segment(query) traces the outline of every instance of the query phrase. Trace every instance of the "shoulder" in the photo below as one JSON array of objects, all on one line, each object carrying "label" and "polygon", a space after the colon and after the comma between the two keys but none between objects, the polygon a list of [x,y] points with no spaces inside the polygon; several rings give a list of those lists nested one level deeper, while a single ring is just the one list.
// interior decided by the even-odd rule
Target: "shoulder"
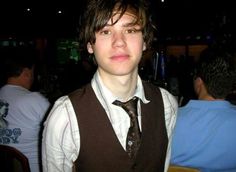
[{"label": "shoulder", "polygon": [[161,93],[163,101],[164,107],[164,111],[166,127],[168,136],[170,139],[173,132],[175,125],[177,117],[178,105],[176,98],[170,93],[166,89],[159,87],[159,89]]},{"label": "shoulder", "polygon": [[178,109],[178,104],[176,99],[170,92],[163,88],[159,87],[160,91],[161,92],[165,108],[166,106],[170,106],[176,110]]},{"label": "shoulder", "polygon": [[59,122],[68,123],[71,119],[73,116],[74,112],[73,107],[69,98],[67,95],[66,95],[57,99],[54,104],[52,108],[49,113],[49,115],[47,121],[52,121],[52,125],[54,125],[53,123]]},{"label": "shoulder", "polygon": [[[71,108],[71,104],[70,100],[68,96],[63,96],[59,98],[58,98],[53,105],[52,110],[51,108],[50,114],[57,117],[57,116],[53,114],[64,113],[65,113],[69,110],[66,110]],[[58,115],[59,119],[61,116]]]},{"label": "shoulder", "polygon": [[[70,100],[68,96],[63,96],[56,100],[51,110],[50,111],[48,116],[44,124],[45,125],[47,126],[47,130],[54,132],[59,134],[65,132],[63,131],[69,128],[73,125],[74,127],[74,124],[72,123],[76,122],[76,117]],[[59,131],[60,130],[62,131]]]},{"label": "shoulder", "polygon": [[159,94],[160,93],[163,100],[164,106],[165,108],[169,106],[170,106],[175,109],[175,111],[177,110],[178,106],[177,100],[176,99],[170,92],[165,89],[161,87],[159,87],[151,83],[144,81],[143,80],[143,85],[145,90],[149,92],[146,93],[153,94],[151,93],[155,93]]},{"label": "shoulder", "polygon": [[44,96],[41,93],[37,92],[28,92],[28,93],[23,96],[22,96],[20,101],[18,101],[18,105],[22,106],[23,107],[33,107],[38,109],[45,110],[49,108],[50,104],[49,100]]},{"label": "shoulder", "polygon": [[86,94],[87,96],[87,93],[91,93],[92,91],[92,87],[90,83],[88,84],[87,84],[79,89],[76,90],[68,94],[68,97],[71,99],[76,99],[78,100],[86,96],[83,96]]},{"label": "shoulder", "polygon": [[159,91],[159,87],[155,85],[152,83],[146,81],[142,81],[143,86],[146,91],[147,89],[153,91]]},{"label": "shoulder", "polygon": [[43,95],[39,92],[29,92],[22,97],[22,98],[24,101],[28,101],[30,104],[30,102],[34,102],[34,103],[36,102],[41,103],[41,102],[45,103],[47,102],[48,104],[48,99]]}]

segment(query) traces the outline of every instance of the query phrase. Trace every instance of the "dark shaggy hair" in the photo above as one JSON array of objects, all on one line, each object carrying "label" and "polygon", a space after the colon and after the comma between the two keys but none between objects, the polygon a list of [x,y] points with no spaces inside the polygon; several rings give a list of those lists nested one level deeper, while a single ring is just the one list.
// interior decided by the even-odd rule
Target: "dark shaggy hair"
[{"label": "dark shaggy hair", "polygon": [[94,44],[96,42],[95,33],[102,29],[112,17],[113,16],[115,15],[114,12],[118,13],[120,15],[116,21],[112,21],[112,25],[114,25],[124,14],[127,10],[133,13],[137,17],[133,24],[134,25],[138,24],[141,26],[141,30],[143,33],[145,43],[146,41],[147,48],[148,48],[153,38],[153,32],[155,28],[155,27],[151,20],[151,16],[149,16],[148,9],[148,3],[143,0],[88,0],[87,6],[85,8],[81,21],[80,25],[78,29],[80,35],[79,38],[80,41],[85,47],[89,41],[90,43]]}]

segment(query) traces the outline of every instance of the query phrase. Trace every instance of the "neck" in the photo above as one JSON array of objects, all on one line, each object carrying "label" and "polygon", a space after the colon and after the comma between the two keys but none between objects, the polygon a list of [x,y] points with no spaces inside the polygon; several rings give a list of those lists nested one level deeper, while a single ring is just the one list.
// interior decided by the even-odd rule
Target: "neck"
[{"label": "neck", "polygon": [[23,87],[27,89],[29,89],[29,87],[24,81],[23,82],[21,78],[17,77],[10,77],[9,79],[8,77],[7,84],[19,86]]},{"label": "neck", "polygon": [[223,98],[215,98],[206,92],[201,92],[198,97],[199,100],[213,101],[218,100],[226,100]]},{"label": "neck", "polygon": [[205,85],[203,81],[199,78],[197,79],[199,80],[195,80],[194,85],[195,83],[194,87],[195,85],[195,91],[198,97],[198,100],[215,101],[213,100],[225,100],[222,98],[223,99],[218,98],[214,98],[211,94],[209,94]]},{"label": "neck", "polygon": [[122,76],[106,75],[102,75],[100,72],[100,75],[101,79],[106,87],[116,96],[123,101],[127,101],[134,93],[137,85],[137,81],[138,75],[137,73],[133,73],[128,75]]},{"label": "neck", "polygon": [[212,101],[216,99],[209,95],[199,95],[198,98],[199,100],[203,100]]}]

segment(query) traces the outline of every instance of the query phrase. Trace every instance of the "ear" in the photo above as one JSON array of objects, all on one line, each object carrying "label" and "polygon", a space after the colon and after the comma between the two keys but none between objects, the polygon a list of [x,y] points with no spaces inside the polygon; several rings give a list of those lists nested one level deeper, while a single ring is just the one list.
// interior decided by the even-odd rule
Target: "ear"
[{"label": "ear", "polygon": [[90,42],[88,42],[87,45],[87,51],[91,54],[93,54],[93,48]]},{"label": "ear", "polygon": [[143,45],[143,51],[147,50],[146,49],[146,42],[144,42]]},{"label": "ear", "polygon": [[24,68],[22,72],[22,76],[26,79],[32,80],[32,79],[34,76],[33,70],[34,69]]},{"label": "ear", "polygon": [[199,77],[197,77],[194,81],[194,89],[197,95],[198,95],[201,89],[201,88],[203,85],[204,84],[201,78]]},{"label": "ear", "polygon": [[21,75],[22,73],[22,76],[26,77],[30,77],[30,69],[29,68],[25,68],[23,69]]}]

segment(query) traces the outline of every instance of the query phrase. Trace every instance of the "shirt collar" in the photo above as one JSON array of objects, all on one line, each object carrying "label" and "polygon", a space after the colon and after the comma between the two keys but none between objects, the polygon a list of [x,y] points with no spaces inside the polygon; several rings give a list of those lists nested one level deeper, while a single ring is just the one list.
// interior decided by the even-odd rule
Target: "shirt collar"
[{"label": "shirt collar", "polygon": [[[101,79],[101,78],[98,71],[94,74],[94,76],[91,82],[93,88],[96,88],[95,92],[96,92],[106,100],[103,100],[110,104],[116,100],[117,100],[117,97],[113,95],[111,91],[106,87]],[[150,101],[146,99],[145,94],[143,89],[143,85],[140,77],[138,76],[137,82],[137,86],[135,91],[134,96],[138,97],[142,102],[146,104],[150,102]]]}]

